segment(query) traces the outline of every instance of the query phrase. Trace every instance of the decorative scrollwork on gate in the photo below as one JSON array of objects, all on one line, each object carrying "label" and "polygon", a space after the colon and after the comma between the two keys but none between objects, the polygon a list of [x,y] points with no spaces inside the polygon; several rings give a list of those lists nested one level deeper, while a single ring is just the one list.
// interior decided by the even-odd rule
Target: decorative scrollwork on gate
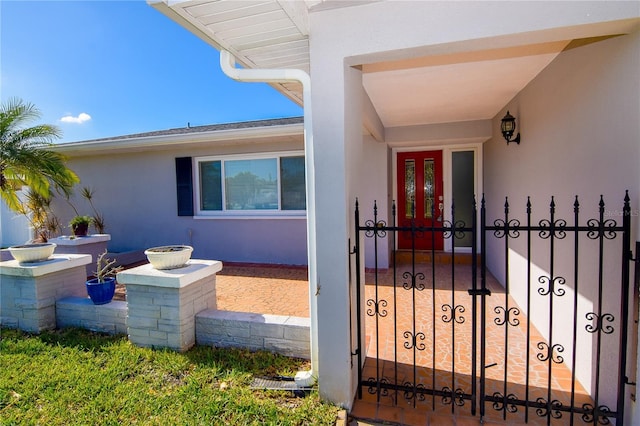
[{"label": "decorative scrollwork on gate", "polygon": [[611,323],[615,321],[615,317],[610,313],[606,313],[599,316],[595,312],[590,312],[585,315],[587,320],[590,321],[596,320],[595,324],[587,324],[585,327],[586,331],[590,333],[594,333],[600,330],[606,334],[612,334],[615,328],[610,325],[605,325],[604,321]]},{"label": "decorative scrollwork on gate", "polygon": [[426,390],[425,386],[422,384],[418,384],[414,387],[413,383],[407,381],[402,384],[405,388],[403,395],[406,400],[411,400],[415,399],[418,401],[425,401],[425,392],[417,392],[417,390]]},{"label": "decorative scrollwork on gate", "polygon": [[[424,282],[425,278],[425,274],[421,272],[414,273],[407,271],[402,274],[402,277],[406,280],[403,284],[403,288],[407,290],[414,289],[420,291],[425,290],[425,284]],[[408,281],[410,278],[410,282]]]},{"label": "decorative scrollwork on gate", "polygon": [[517,326],[520,324],[520,320],[516,317],[520,314],[520,310],[516,307],[509,308],[508,310],[501,306],[497,306],[494,310],[495,313],[502,316],[494,318],[494,323],[499,326],[506,324],[510,326]]},{"label": "decorative scrollwork on gate", "polygon": [[[387,396],[389,395],[388,390],[387,388],[383,386],[378,386],[372,385],[368,387],[368,393],[373,395],[374,394],[378,393],[378,388],[381,396]],[[376,382],[380,384],[381,385],[386,385],[390,383],[388,379],[384,377],[383,377],[378,380],[377,381],[375,377],[370,377],[368,382]]]},{"label": "decorative scrollwork on gate", "polygon": [[417,341],[424,341],[426,337],[424,333],[420,332],[414,334],[408,330],[403,333],[404,338],[409,340],[404,343],[404,347],[407,349],[415,348],[416,350],[423,351],[426,347],[424,343]]},{"label": "decorative scrollwork on gate", "polygon": [[520,221],[516,219],[512,219],[507,222],[501,219],[496,219],[494,222],[494,226],[498,228],[494,232],[494,236],[497,238],[503,238],[507,236],[511,238],[517,238],[520,236],[520,232],[518,229],[520,226]]},{"label": "decorative scrollwork on gate", "polygon": [[417,239],[425,238],[425,232],[430,230],[432,226],[427,226],[421,221],[415,219],[411,219],[411,228],[409,232]]},{"label": "decorative scrollwork on gate", "polygon": [[548,276],[542,276],[537,279],[540,284],[547,284],[547,288],[542,287],[538,288],[538,293],[543,296],[545,296],[551,293],[556,296],[562,296],[565,294],[565,290],[562,288],[556,286],[561,285],[565,285],[566,281],[565,277],[557,276],[552,279]]},{"label": "decorative scrollwork on gate", "polygon": [[564,353],[564,347],[560,344],[555,344],[550,348],[548,344],[544,342],[538,342],[537,346],[540,351],[537,355],[537,359],[543,362],[547,361],[551,357],[552,362],[559,364],[564,363],[564,358],[556,353]]},{"label": "decorative scrollwork on gate", "polygon": [[455,323],[461,324],[465,322],[465,318],[461,314],[466,311],[464,305],[457,305],[454,307],[448,304],[442,305],[442,311],[446,313],[442,316],[442,320],[446,323],[450,323],[451,321],[455,321]]},{"label": "decorative scrollwork on gate", "polygon": [[365,223],[365,227],[370,228],[365,231],[365,236],[369,238],[373,237],[374,235],[380,238],[385,238],[387,234],[387,226],[386,222],[381,220],[377,222],[373,220],[366,220]]},{"label": "decorative scrollwork on gate", "polygon": [[492,405],[495,410],[500,411],[506,410],[509,413],[514,413],[518,411],[518,407],[514,404],[517,402],[517,397],[513,394],[509,394],[505,397],[502,393],[498,392],[493,393],[493,397],[497,399]]},{"label": "decorative scrollwork on gate", "polygon": [[451,221],[445,220],[442,225],[443,229],[443,238],[448,239],[453,236],[457,239],[461,239],[465,237],[465,222],[460,220],[453,223]]},{"label": "decorative scrollwork on gate", "polygon": [[465,402],[464,401],[464,393],[462,389],[458,388],[454,391],[450,388],[446,386],[442,388],[443,397],[442,395],[442,403],[446,405],[451,405],[452,403],[458,406],[464,406]]},{"label": "decorative scrollwork on gate", "polygon": [[566,220],[562,219],[558,219],[552,222],[546,219],[544,219],[539,222],[539,226],[542,228],[539,232],[539,236],[543,239],[547,239],[552,236],[558,239],[564,239],[566,236],[566,231],[565,231],[567,224]]},{"label": "decorative scrollwork on gate", "polygon": [[367,311],[367,315],[370,316],[378,315],[380,317],[386,317],[388,313],[386,309],[388,303],[386,300],[382,299],[377,302],[373,299],[368,299],[366,303],[370,308]]},{"label": "decorative scrollwork on gate", "polygon": [[550,415],[553,419],[558,419],[562,418],[562,414],[561,409],[563,408],[563,404],[558,400],[547,401],[547,400],[541,397],[536,399],[536,402],[543,406],[536,409],[536,414],[540,417],[546,417]]},{"label": "decorative scrollwork on gate", "polygon": [[582,415],[582,420],[587,423],[593,423],[596,415],[598,419],[596,424],[607,425],[612,424],[608,418],[611,413],[610,408],[604,405],[599,406],[596,413],[592,404],[586,403],[582,407],[585,411]]},{"label": "decorative scrollwork on gate", "polygon": [[616,238],[616,232],[617,222],[613,219],[607,219],[602,221],[595,219],[589,219],[587,222],[588,231],[587,232],[587,238],[594,240],[602,237],[606,239],[611,240]]}]

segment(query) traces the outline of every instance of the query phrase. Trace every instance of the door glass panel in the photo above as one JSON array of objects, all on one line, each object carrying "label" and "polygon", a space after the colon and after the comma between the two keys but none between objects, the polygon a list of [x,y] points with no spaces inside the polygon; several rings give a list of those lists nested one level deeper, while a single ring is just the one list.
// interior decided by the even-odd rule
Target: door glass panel
[{"label": "door glass panel", "polygon": [[415,199],[416,178],[415,173],[415,160],[411,159],[407,159],[405,162],[405,215],[406,218],[412,218],[414,208],[413,204]]},{"label": "door glass panel", "polygon": [[433,212],[435,187],[434,168],[434,159],[425,159],[424,162],[424,218],[429,219],[433,218]]},{"label": "door glass panel", "polygon": [[[470,227],[473,220],[474,198],[474,178],[475,174],[474,167],[474,151],[460,151],[452,153],[452,193],[455,206],[455,220],[464,222],[466,227]],[[468,232],[460,239],[456,239],[455,243],[456,247],[471,247],[473,236]]]}]

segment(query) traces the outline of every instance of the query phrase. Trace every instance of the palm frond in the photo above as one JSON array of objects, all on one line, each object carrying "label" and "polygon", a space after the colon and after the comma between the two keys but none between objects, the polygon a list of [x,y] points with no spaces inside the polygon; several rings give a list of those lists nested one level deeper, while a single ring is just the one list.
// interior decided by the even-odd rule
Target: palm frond
[{"label": "palm frond", "polygon": [[54,140],[62,135],[59,128],[53,125],[43,124],[27,127],[30,122],[40,117],[40,112],[33,104],[25,102],[18,98],[10,98],[0,106],[0,194],[10,208],[17,212],[19,200],[15,192],[23,186],[28,186],[34,193],[46,198],[51,196],[52,188],[64,194],[70,194],[73,186],[79,182],[78,176],[65,165],[66,158],[61,154],[49,149]]}]

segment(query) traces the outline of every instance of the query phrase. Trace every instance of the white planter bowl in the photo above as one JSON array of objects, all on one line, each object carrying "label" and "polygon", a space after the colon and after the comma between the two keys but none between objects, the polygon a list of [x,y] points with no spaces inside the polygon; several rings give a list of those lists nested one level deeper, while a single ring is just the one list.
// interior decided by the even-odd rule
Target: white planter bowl
[{"label": "white planter bowl", "polygon": [[173,269],[183,267],[190,258],[193,250],[192,246],[180,245],[172,245],[170,246],[162,246],[150,248],[144,252],[153,268],[161,270],[166,269]]},{"label": "white planter bowl", "polygon": [[39,243],[35,244],[28,244],[10,247],[9,250],[12,256],[20,263],[25,263],[36,262],[48,259],[54,252],[56,245],[55,243]]}]

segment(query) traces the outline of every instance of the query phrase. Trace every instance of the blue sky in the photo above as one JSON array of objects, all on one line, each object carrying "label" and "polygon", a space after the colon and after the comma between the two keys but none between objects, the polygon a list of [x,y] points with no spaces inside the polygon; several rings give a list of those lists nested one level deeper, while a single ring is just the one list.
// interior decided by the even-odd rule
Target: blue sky
[{"label": "blue sky", "polygon": [[39,123],[57,124],[63,131],[62,143],[180,127],[231,122],[302,115],[302,109],[267,84],[234,82],[220,71],[218,51],[172,21],[141,0],[131,1],[22,1],[0,0],[0,101],[16,96],[34,104],[43,112]]}]

